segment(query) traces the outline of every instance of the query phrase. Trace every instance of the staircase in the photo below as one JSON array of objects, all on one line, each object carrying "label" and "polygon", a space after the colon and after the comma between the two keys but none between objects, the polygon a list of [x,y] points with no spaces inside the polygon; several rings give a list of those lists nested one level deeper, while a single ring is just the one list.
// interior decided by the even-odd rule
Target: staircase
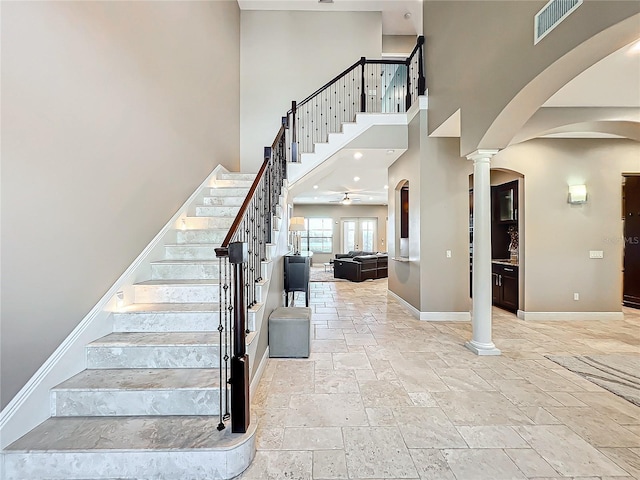
[{"label": "staircase", "polygon": [[[114,332],[85,346],[87,369],[50,389],[51,417],[4,450],[4,471],[6,480],[30,479],[229,479],[241,473],[251,462],[255,453],[255,421],[244,435],[231,433],[231,428],[217,429],[226,408],[219,396],[221,387],[220,360],[218,293],[219,264],[214,250],[223,240],[256,175],[220,173],[215,188],[206,187],[201,205],[195,205],[195,215],[184,217],[175,233],[175,243],[164,244],[164,258],[150,264],[150,278],[132,285],[134,302],[113,313]],[[251,308],[247,322],[250,329],[255,327],[255,316],[262,306],[258,292],[258,303]],[[267,265],[263,262],[263,277],[267,278]],[[249,334],[246,341],[250,343],[255,335]]]}]

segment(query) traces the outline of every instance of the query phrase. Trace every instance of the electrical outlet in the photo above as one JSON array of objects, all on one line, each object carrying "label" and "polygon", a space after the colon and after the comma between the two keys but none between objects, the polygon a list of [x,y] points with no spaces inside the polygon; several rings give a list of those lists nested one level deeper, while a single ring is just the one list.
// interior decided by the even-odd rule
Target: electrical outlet
[{"label": "electrical outlet", "polygon": [[451,258],[452,256],[452,252],[451,250],[447,250],[446,252],[446,256],[447,258]]},{"label": "electrical outlet", "polygon": [[574,301],[579,301],[579,293],[574,293]]},{"label": "electrical outlet", "polygon": [[603,251],[589,251],[590,259],[603,259]]}]

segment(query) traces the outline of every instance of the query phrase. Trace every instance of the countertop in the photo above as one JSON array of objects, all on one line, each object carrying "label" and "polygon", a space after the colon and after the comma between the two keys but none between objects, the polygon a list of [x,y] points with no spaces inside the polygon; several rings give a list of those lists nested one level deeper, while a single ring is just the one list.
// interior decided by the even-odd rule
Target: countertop
[{"label": "countertop", "polygon": [[507,259],[501,260],[503,259],[492,259],[492,263],[494,263],[509,266],[513,266],[518,267],[518,262],[514,263]]}]

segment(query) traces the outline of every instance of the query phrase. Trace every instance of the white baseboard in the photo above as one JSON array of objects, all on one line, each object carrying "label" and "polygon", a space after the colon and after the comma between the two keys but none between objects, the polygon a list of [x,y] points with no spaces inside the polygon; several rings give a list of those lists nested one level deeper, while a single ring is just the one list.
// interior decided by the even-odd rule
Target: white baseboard
[{"label": "white baseboard", "polygon": [[250,383],[250,397],[253,398],[257,389],[262,376],[266,367],[268,361],[269,355],[269,346],[267,346],[263,355],[257,367],[255,374],[252,379]]},{"label": "white baseboard", "polygon": [[449,321],[466,322],[471,320],[470,312],[422,312],[395,293],[388,289],[388,293],[396,299],[400,303],[416,318],[423,321]]},{"label": "white baseboard", "polygon": [[4,448],[50,417],[50,389],[82,370],[86,367],[85,345],[113,331],[111,311],[115,310],[115,293],[123,289],[126,296],[139,273],[149,268],[150,256],[161,244],[166,235],[175,228],[180,217],[186,214],[190,205],[194,203],[204,188],[210,186],[211,180],[221,172],[228,171],[219,164],[207,177],[126,270],[68,336],[0,413],[0,450]]},{"label": "white baseboard", "polygon": [[610,321],[623,320],[624,316],[622,312],[529,312],[518,310],[517,314],[518,318],[527,321],[578,321],[593,320]]}]

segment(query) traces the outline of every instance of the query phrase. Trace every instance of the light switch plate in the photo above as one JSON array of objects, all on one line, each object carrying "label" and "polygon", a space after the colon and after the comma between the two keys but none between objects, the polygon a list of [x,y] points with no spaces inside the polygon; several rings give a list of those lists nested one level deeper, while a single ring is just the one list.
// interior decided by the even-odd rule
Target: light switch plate
[{"label": "light switch plate", "polygon": [[590,251],[589,254],[591,259],[602,259],[603,257],[603,251]]}]

